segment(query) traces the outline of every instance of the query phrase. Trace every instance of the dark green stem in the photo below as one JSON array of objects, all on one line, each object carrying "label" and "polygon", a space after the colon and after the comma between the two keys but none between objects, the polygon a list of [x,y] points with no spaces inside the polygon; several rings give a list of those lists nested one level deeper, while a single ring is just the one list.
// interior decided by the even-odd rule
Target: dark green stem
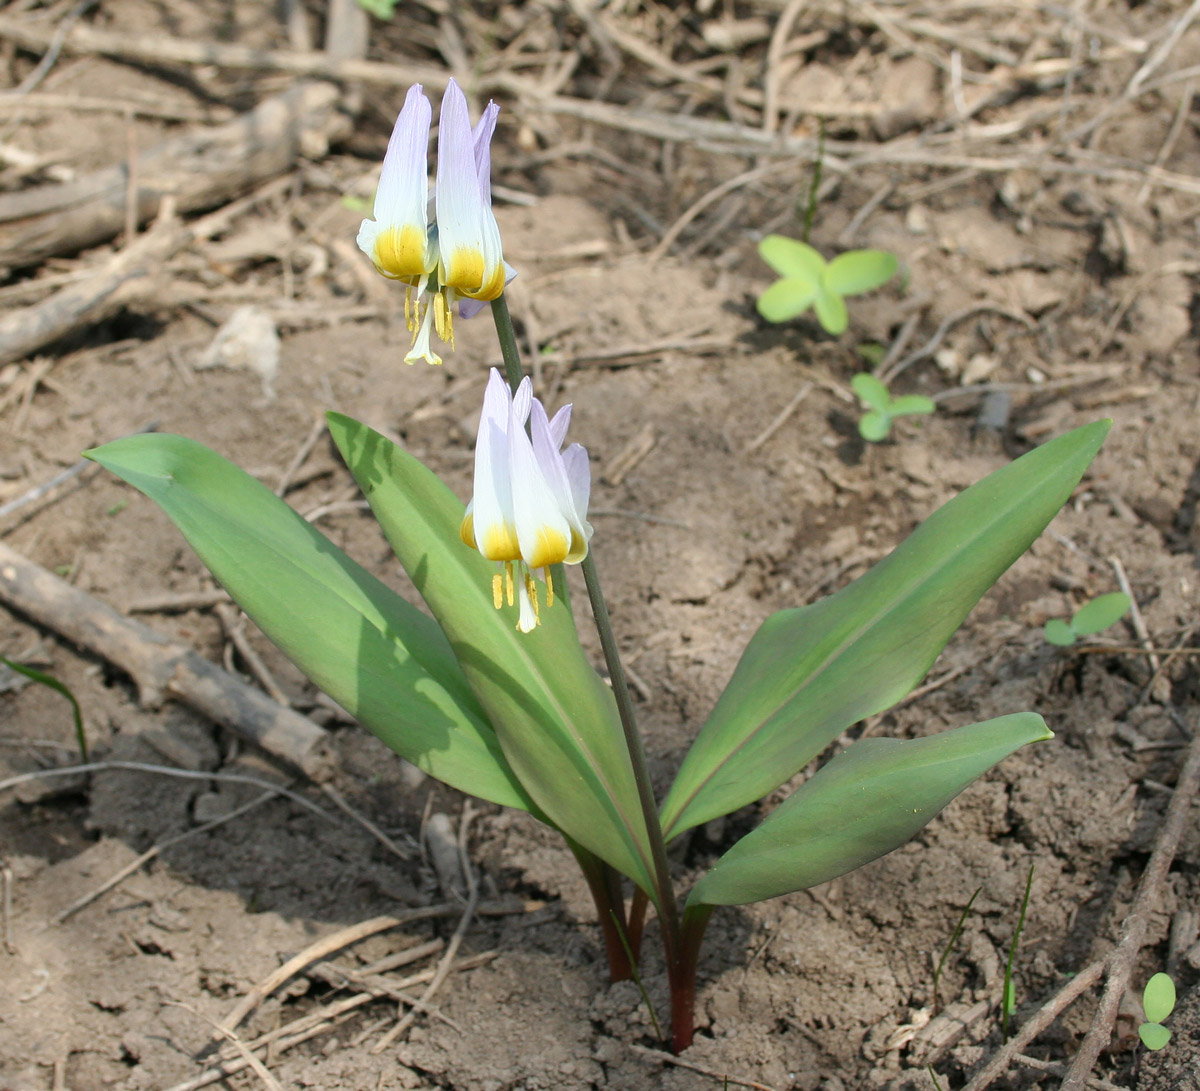
[{"label": "dark green stem", "polygon": [[524,375],[517,344],[515,332],[504,293],[491,302],[491,310],[502,353],[506,378],[514,394]]},{"label": "dark green stem", "polygon": [[666,848],[642,742],[638,731],[629,687],[619,656],[607,606],[600,587],[593,552],[589,551],[581,564],[596,626],[602,645],[623,730],[652,854],[653,878],[668,964],[675,960],[679,943],[679,918],[666,853]]}]

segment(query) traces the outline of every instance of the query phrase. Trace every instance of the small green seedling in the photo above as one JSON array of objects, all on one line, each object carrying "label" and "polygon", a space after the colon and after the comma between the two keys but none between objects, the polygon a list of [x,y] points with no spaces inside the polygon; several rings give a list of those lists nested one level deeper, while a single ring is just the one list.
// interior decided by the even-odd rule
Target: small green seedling
[{"label": "small green seedling", "polygon": [[62,682],[48,674],[12,660],[0,655],[0,664],[25,677],[58,693],[67,699],[72,708],[75,733],[82,761],[86,763],[88,759],[88,750],[80,706],[72,691]]},{"label": "small green seedling", "polygon": [[898,267],[897,257],[888,251],[866,249],[844,252],[828,262],[817,250],[805,243],[785,236],[769,235],[761,240],[758,247],[761,258],[781,277],[758,297],[757,310],[766,320],[777,323],[796,318],[812,307],[822,327],[832,335],[842,334],[847,327],[849,318],[844,298],[876,289],[892,278]]},{"label": "small green seedling", "polygon": [[358,0],[359,5],[370,14],[383,21],[393,19],[398,0]]},{"label": "small green seedling", "polygon": [[1071,646],[1081,637],[1095,634],[1111,626],[1127,613],[1131,605],[1130,597],[1121,591],[1096,597],[1079,609],[1068,622],[1057,618],[1047,621],[1044,628],[1044,635],[1047,642],[1057,646]]},{"label": "small green seedling", "polygon": [[932,988],[933,996],[933,1005],[935,1014],[940,1007],[939,996],[939,988],[940,978],[946,962],[961,934],[967,918],[976,899],[983,889],[981,885],[974,892],[962,912],[951,937],[944,949],[937,965],[933,978]]},{"label": "small green seedling", "polygon": [[1161,1024],[1173,1011],[1176,1001],[1176,989],[1172,980],[1166,973],[1160,972],[1152,976],[1145,987],[1143,994],[1143,1006],[1148,1021],[1139,1026],[1138,1033],[1145,1047],[1152,1051],[1160,1050],[1167,1045],[1171,1037],[1171,1032]]},{"label": "small green seedling", "polygon": [[1016,1007],[1015,985],[1012,973],[1020,938],[1024,927],[1031,891],[1035,865],[1031,864],[1028,874],[1018,920],[1010,948],[1006,964],[1001,1004],[1002,1039],[1008,1041],[1008,1026],[1010,1016],[1015,1013]]},{"label": "small green seedling", "polygon": [[862,403],[868,408],[859,421],[859,431],[863,438],[871,442],[880,442],[889,435],[894,418],[906,415],[928,415],[934,412],[935,404],[930,398],[918,395],[907,395],[893,398],[884,383],[872,374],[860,373],[851,378],[851,387]]}]

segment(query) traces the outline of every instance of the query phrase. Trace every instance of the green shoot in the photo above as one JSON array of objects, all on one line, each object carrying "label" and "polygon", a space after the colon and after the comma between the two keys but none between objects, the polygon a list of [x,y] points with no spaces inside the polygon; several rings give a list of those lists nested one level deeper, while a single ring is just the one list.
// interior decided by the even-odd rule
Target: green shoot
[{"label": "green shoot", "polygon": [[1176,988],[1169,974],[1158,972],[1150,979],[1143,992],[1143,1007],[1148,1021],[1141,1024],[1138,1029],[1139,1036],[1148,1050],[1155,1051],[1164,1048],[1170,1040],[1171,1032],[1161,1024],[1173,1011],[1176,1001]]},{"label": "green shoot", "polygon": [[0,663],[37,683],[47,687],[59,693],[69,701],[72,707],[76,738],[82,762],[88,762],[88,752],[80,708],[78,702],[68,687],[50,675],[11,660],[0,655]]},{"label": "green shoot", "polygon": [[948,957],[955,946],[962,932],[966,920],[976,898],[984,887],[980,886],[974,891],[962,912],[953,933],[945,947],[939,960],[934,974],[932,987],[933,995],[933,1005],[935,1013],[940,1009],[939,996],[939,984],[941,975]]},{"label": "green shoot", "polygon": [[816,213],[819,187],[822,179],[826,128],[824,117],[818,119],[818,146],[804,211],[801,241],[807,245]]},{"label": "green shoot", "polygon": [[941,1085],[931,1064],[926,1067],[932,1081],[935,1091],[942,1091]]},{"label": "green shoot", "polygon": [[859,419],[859,431],[863,438],[871,442],[880,442],[889,435],[894,418],[906,415],[929,415],[935,411],[935,403],[929,398],[918,395],[909,395],[893,398],[884,383],[873,375],[864,372],[854,376],[851,381],[852,389],[868,410]]},{"label": "green shoot", "polygon": [[882,286],[894,275],[898,267],[897,257],[888,251],[866,249],[845,252],[827,262],[821,254],[806,243],[780,235],[769,235],[761,240],[758,247],[761,258],[781,277],[757,298],[757,310],[768,322],[779,323],[798,317],[812,307],[822,327],[832,335],[840,335],[848,327],[848,313],[844,297],[862,294]]},{"label": "green shoot", "polygon": [[651,1000],[638,971],[637,960],[631,948],[624,928],[615,911],[610,911],[618,935],[630,964],[632,978],[640,993],[653,1025],[656,1035],[660,1041],[666,1041]]},{"label": "green shoot", "polygon": [[1047,621],[1044,628],[1044,636],[1048,643],[1058,646],[1072,646],[1080,637],[1093,635],[1113,625],[1129,611],[1131,604],[1130,597],[1121,591],[1095,597],[1079,609],[1069,621],[1057,618]]},{"label": "green shoot", "polygon": [[1016,1008],[1015,987],[1012,978],[1012,970],[1020,937],[1024,926],[1031,890],[1035,866],[1031,864],[1027,878],[1018,921],[1010,948],[1006,965],[1001,1007],[1002,1015],[1002,1036],[1004,1041],[1008,1041],[1008,1024],[1010,1015],[1014,1013]]},{"label": "green shoot", "polygon": [[359,5],[370,14],[383,21],[390,20],[394,15],[398,0],[358,0]]}]

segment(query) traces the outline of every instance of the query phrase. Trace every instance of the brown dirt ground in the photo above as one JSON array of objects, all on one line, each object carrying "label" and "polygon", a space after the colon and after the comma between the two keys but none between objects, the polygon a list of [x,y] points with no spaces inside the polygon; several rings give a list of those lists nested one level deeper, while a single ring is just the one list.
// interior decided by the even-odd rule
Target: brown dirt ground
[{"label": "brown dirt ground", "polygon": [[[685,137],[673,142],[502,101],[495,165],[507,258],[521,271],[509,295],[548,403],[575,403],[574,432],[593,456],[595,547],[656,773],[663,786],[762,618],[845,585],[954,493],[1046,437],[1105,415],[1116,424],[1073,502],[973,613],[932,671],[930,691],[854,730],[908,737],[1027,708],[1045,715],[1057,739],[1019,753],[966,792],[904,849],[815,891],[716,914],[705,947],[693,1070],[664,1064],[635,988],[606,984],[596,916],[567,851],[528,816],[477,807],[469,847],[486,897],[526,900],[529,911],[478,919],[460,953],[494,952],[485,966],[450,977],[434,1001],[447,1020],[423,1019],[383,1054],[370,1051],[394,1020],[394,1005],[376,1000],[326,1034],[266,1060],[282,1087],[479,1091],[714,1088],[728,1077],[775,1089],[930,1088],[929,1063],[950,1089],[999,1044],[997,1001],[1028,868],[1035,878],[1015,968],[1018,1023],[1069,976],[1113,944],[1150,849],[1200,702],[1196,658],[1180,654],[1154,675],[1144,654],[1062,652],[1043,643],[1041,624],[1116,586],[1112,558],[1124,565],[1154,646],[1196,645],[1200,481],[1197,244],[1200,157],[1189,81],[1120,103],[1122,90],[1184,12],[1183,3],[1084,2],[1073,7],[802,4],[780,55],[767,57],[780,3],[463,3],[419,2],[372,26],[371,55],[547,79],[565,56],[560,94],[758,127],[765,79],[785,125],[814,136],[813,101],[829,113],[830,152],[812,241],[823,250],[880,245],[901,256],[905,280],[853,303],[851,331],[832,340],[809,319],[770,328],[752,305],[770,279],[754,248],[769,230],[797,234],[810,164],[749,180],[698,215],[659,261],[649,252],[693,201],[756,163]],[[462,797],[421,777],[327,706],[267,642],[250,637],[290,700],[333,730],[339,791],[409,852],[402,862],[310,785],[294,785],[335,816],[327,821],[282,798],[170,847],[61,925],[51,919],[147,849],[255,797],[248,786],[110,770],[64,788],[47,782],[0,798],[0,854],[11,875],[10,949],[0,949],[0,1089],[169,1089],[203,1072],[211,1029],[256,982],[320,935],[442,897],[419,838],[430,813],[461,814]],[[368,195],[402,88],[369,88],[353,137],[296,169],[294,185],[165,267],[161,293],[37,358],[0,368],[0,505],[56,474],[88,447],[148,425],[200,439],[273,485],[327,407],[395,435],[466,497],[482,379],[498,356],[488,318],[464,324],[445,368],[405,367],[396,295],[345,248],[362,214],[343,199]],[[109,476],[92,471],[0,522],[6,544],[120,609],[152,594],[210,589],[207,574],[156,507]],[[181,706],[141,709],[128,679],[19,616],[0,610],[0,652],[52,672],[76,693],[96,755],[280,779],[287,773]],[[135,64],[67,51],[38,92],[245,109],[291,76]],[[946,399],[936,417],[899,423],[893,442],[864,447],[847,387],[863,343],[892,344],[911,316],[911,352],[952,319],[932,351],[903,371],[897,390],[937,394],[984,382],[1012,399],[998,428],[979,425],[980,391]],[[110,163],[186,123],[6,104],[3,142],[75,173]],[[100,28],[287,48],[271,6],[113,0],[87,18]],[[321,528],[383,579],[404,580],[324,439],[301,467],[287,498],[302,513],[332,503]],[[56,693],[0,675],[0,777],[72,761],[70,721]],[[1192,822],[1153,918],[1136,981],[1176,958],[1180,992],[1197,981],[1200,835]],[[282,360],[271,390],[247,369],[197,367],[218,326],[244,303],[258,303],[280,324]],[[1180,1087],[1200,1045],[1185,1018],[1169,1050],[1137,1070],[1135,999],[1101,1067],[1119,1086]],[[344,994],[302,976],[265,1001],[240,1029],[247,1041]],[[233,653],[209,609],[148,616],[146,621],[218,660]],[[785,793],[696,833],[675,867],[692,876]],[[349,967],[454,931],[454,917],[384,933],[335,958]],[[966,1027],[938,1046],[932,968],[976,888],[980,892],[939,987]],[[1095,1009],[1086,997],[1029,1051],[1054,1062],[1070,1058]],[[84,267],[111,252],[107,247],[13,274],[12,311],[38,297],[37,277]],[[929,154],[839,170],[835,157],[902,139]],[[1186,27],[1153,79],[1200,62],[1200,26]],[[1053,1086],[1056,1077],[1018,1068],[999,1087]],[[644,983],[662,1011],[666,977],[651,952]],[[14,87],[36,59],[10,48],[2,62]],[[806,382],[813,387],[765,442],[757,441]],[[8,190],[53,182],[9,166]],[[966,119],[961,104],[997,87],[996,101]],[[1014,67],[1058,59],[1040,75],[1007,79]],[[1137,638],[1123,622],[1105,637],[1124,647]],[[220,1086],[256,1088],[261,1077],[243,1072]],[[1115,106],[1087,138],[1074,131]]]}]

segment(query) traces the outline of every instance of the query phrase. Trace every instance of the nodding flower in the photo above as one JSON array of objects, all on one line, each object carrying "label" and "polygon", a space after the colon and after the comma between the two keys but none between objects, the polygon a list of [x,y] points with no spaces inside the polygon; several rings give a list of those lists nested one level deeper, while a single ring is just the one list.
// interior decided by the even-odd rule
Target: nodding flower
[{"label": "nodding flower", "polygon": [[453,304],[458,303],[460,316],[468,319],[501,294],[516,272],[503,261],[501,238],[491,206],[490,145],[500,107],[490,102],[476,126],[471,127],[466,99],[452,78],[442,99],[438,136],[438,163],[431,224],[426,158],[432,111],[420,84],[410,87],[389,141],[375,198],[372,219],[363,219],[356,242],[382,275],[405,284],[405,318],[412,337],[406,364],[422,359],[432,364],[442,364],[430,341],[432,331],[453,349]]},{"label": "nodding flower", "polygon": [[530,378],[523,379],[514,396],[497,369],[491,369],[476,444],[473,497],[459,530],[464,543],[498,565],[493,580],[493,602],[497,609],[519,603],[517,629],[528,633],[540,623],[540,605],[533,570],[543,570],[547,608],[553,605],[554,591],[550,566],[559,563],[577,564],[585,558],[593,531],[586,519],[590,490],[590,471],[586,449],[575,443],[562,450],[572,410],[568,404],[549,419],[541,402],[532,396]]}]

